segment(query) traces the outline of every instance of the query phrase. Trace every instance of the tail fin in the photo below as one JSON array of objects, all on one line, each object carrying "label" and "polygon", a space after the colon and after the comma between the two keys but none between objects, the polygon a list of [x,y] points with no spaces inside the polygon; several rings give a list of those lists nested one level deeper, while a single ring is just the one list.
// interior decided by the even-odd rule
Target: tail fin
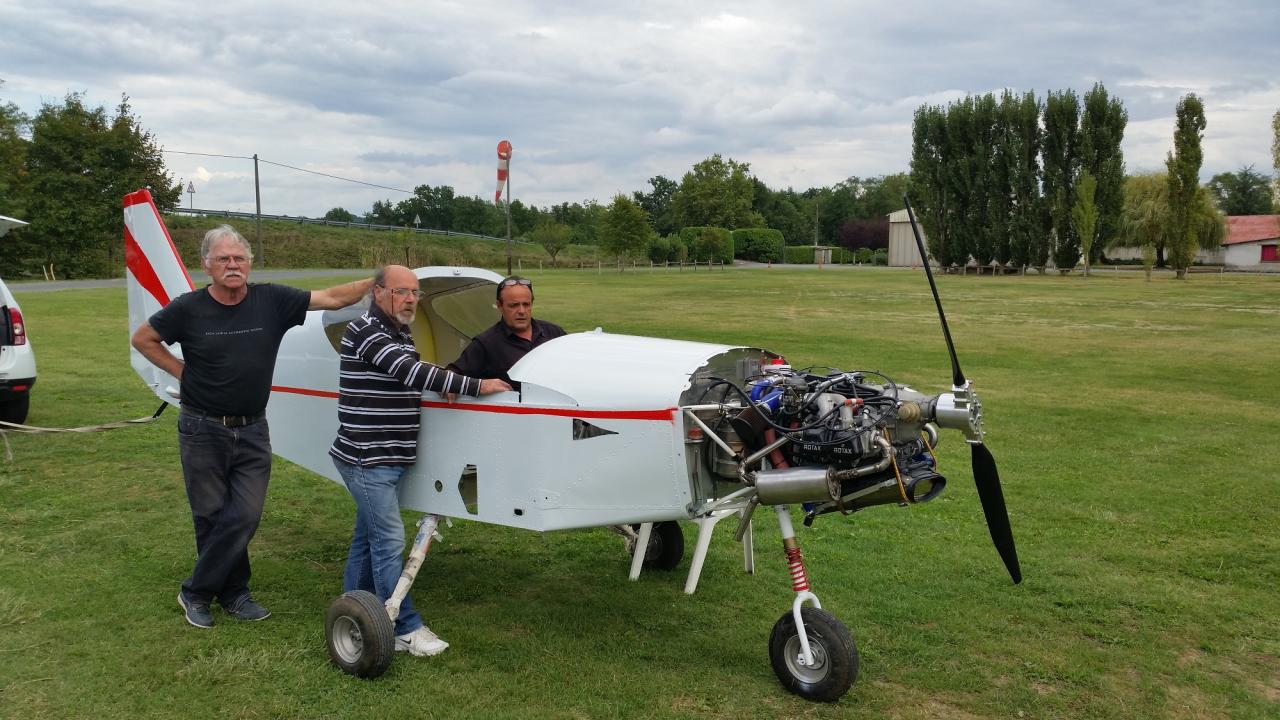
[{"label": "tail fin", "polygon": [[[153,314],[180,294],[194,290],[194,285],[181,260],[148,190],[141,189],[124,197],[124,236],[130,336]],[[135,350],[131,348],[131,364],[135,371],[162,400],[175,402],[178,391],[178,381],[154,366]]]}]

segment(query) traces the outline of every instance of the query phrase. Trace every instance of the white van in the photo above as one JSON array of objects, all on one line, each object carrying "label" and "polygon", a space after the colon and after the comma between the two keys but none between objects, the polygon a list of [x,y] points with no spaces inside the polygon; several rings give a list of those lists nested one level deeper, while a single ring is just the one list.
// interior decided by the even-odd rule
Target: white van
[{"label": "white van", "polygon": [[[36,366],[33,348],[26,333],[26,325],[20,307],[4,282],[0,279],[0,421],[23,424],[28,416],[30,391],[36,380]],[[0,236],[5,235],[10,228],[27,224],[10,218],[0,216]]]}]

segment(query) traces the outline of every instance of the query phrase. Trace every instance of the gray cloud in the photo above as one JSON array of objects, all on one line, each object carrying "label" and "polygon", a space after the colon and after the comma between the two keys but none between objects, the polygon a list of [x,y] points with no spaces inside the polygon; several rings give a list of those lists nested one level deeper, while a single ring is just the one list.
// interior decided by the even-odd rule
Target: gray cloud
[{"label": "gray cloud", "polygon": [[[230,0],[206,8],[186,2],[56,2],[27,7],[0,0],[0,77],[7,81],[0,96],[30,112],[70,91],[85,90],[89,101],[111,106],[127,91],[142,122],[167,149],[252,156],[390,187],[449,184],[459,193],[486,197],[493,191],[496,140],[509,137],[517,149],[512,168],[515,197],[541,206],[643,189],[654,174],[678,179],[695,162],[716,152],[746,162],[769,185],[802,188],[907,169],[912,112],[922,103],[945,103],[972,93],[1073,88],[1082,94],[1097,80],[1124,101],[1132,120],[1125,145],[1129,168],[1158,167],[1171,143],[1173,106],[1186,91],[1201,93],[1208,111],[1205,177],[1246,164],[1269,168],[1270,114],[1280,107],[1280,53],[1274,41],[1280,10],[1265,0],[1210,6],[1199,2],[953,3],[904,2],[885,7],[846,3],[656,2],[622,10],[593,3],[487,3],[385,1],[359,7],[325,0],[253,3]],[[263,188],[276,212],[316,215],[338,204],[357,211],[396,194],[276,167],[263,171]],[[197,178],[197,205],[251,207],[251,163],[172,154],[165,157],[176,177]]]}]

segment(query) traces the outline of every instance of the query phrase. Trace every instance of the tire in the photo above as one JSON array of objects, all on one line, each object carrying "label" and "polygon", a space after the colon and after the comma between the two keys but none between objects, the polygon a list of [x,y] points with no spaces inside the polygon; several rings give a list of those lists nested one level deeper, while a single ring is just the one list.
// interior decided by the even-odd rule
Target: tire
[{"label": "tire", "polygon": [[15,396],[11,399],[0,404],[0,421],[8,422],[16,424],[22,424],[26,421],[29,411],[30,395],[28,391]]},{"label": "tire", "polygon": [[[649,569],[667,571],[674,570],[683,558],[684,546],[683,532],[678,522],[671,521],[654,522],[642,567]],[[638,531],[638,524],[631,527]]]},{"label": "tire", "polygon": [[855,642],[846,627],[832,614],[814,607],[802,607],[801,615],[814,659],[814,667],[800,665],[801,646],[792,611],[788,611],[775,623],[769,641],[769,654],[772,667],[781,684],[789,691],[807,699],[824,702],[833,702],[841,698],[850,688],[858,675],[859,661]]},{"label": "tire", "polygon": [[383,674],[391,664],[394,652],[394,626],[383,603],[374,595],[366,591],[346,592],[332,602],[326,612],[325,628],[328,651],[332,662],[346,673],[363,678],[375,678]]}]

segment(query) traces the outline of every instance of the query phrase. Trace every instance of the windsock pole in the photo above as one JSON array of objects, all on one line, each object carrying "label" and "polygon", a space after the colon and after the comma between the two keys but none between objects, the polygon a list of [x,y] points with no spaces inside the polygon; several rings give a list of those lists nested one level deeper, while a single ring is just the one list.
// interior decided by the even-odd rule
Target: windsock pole
[{"label": "windsock pole", "polygon": [[511,233],[510,198],[510,178],[509,167],[512,154],[512,144],[506,139],[499,141],[497,148],[498,161],[497,176],[497,186],[495,194],[495,204],[501,203],[504,185],[506,190],[506,198],[505,209],[507,233],[507,276],[512,275],[512,263],[513,245]]}]

